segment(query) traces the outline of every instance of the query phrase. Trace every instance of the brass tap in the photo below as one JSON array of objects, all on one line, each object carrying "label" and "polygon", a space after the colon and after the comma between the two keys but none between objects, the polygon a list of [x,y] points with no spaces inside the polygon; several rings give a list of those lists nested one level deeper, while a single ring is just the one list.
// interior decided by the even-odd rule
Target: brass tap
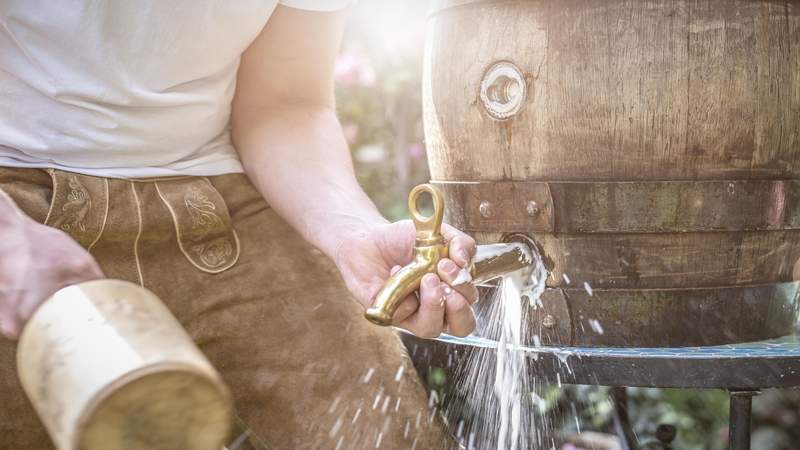
[{"label": "brass tap", "polygon": [[[390,277],[378,293],[372,306],[366,310],[365,316],[368,320],[378,325],[386,326],[391,325],[393,316],[401,302],[409,295],[419,289],[422,277],[428,273],[435,273],[439,260],[448,257],[448,247],[441,233],[441,228],[444,210],[444,200],[441,192],[431,185],[423,184],[414,188],[409,195],[408,204],[417,232],[412,262]],[[531,269],[534,262],[532,252],[536,245],[526,236],[517,234],[509,236],[506,243],[482,245],[477,246],[477,252],[467,269],[473,283],[481,283],[517,270]],[[417,207],[417,201],[420,195],[426,192],[432,196],[434,212],[430,217],[422,216]]]},{"label": "brass tap", "polygon": [[[379,325],[386,326],[391,325],[393,316],[400,303],[410,294],[419,289],[422,277],[428,273],[434,273],[439,261],[448,256],[448,248],[441,233],[444,209],[444,200],[441,192],[429,184],[423,184],[415,187],[409,194],[408,205],[416,230],[416,236],[413,259],[411,263],[402,268],[388,279],[386,283],[376,296],[373,306],[367,309],[365,316],[369,321]],[[417,199],[424,193],[428,193],[432,197],[434,211],[432,215],[427,217],[420,213],[417,206]]]}]

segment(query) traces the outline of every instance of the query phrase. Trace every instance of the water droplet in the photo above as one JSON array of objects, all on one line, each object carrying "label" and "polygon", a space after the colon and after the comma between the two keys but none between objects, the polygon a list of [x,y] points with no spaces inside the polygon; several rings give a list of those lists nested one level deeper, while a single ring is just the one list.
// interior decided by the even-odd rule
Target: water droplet
[{"label": "water droplet", "polygon": [[342,425],[342,419],[343,418],[339,417],[334,424],[329,433],[329,437],[332,438],[337,434]]},{"label": "water droplet", "polygon": [[338,405],[341,400],[341,396],[337,396],[331,404],[331,405],[329,408],[328,413],[330,414],[334,412]]},{"label": "water droplet", "polygon": [[600,335],[604,335],[604,331],[602,326],[598,320],[594,319],[589,319],[589,322],[591,327],[594,332]]},{"label": "water droplet", "polygon": [[438,404],[438,394],[435,390],[431,390],[430,392],[428,404],[428,408],[432,408]]},{"label": "water droplet", "polygon": [[394,380],[397,382],[399,382],[402,378],[404,371],[404,366],[402,365],[400,365],[396,373]]},{"label": "water droplet", "polygon": [[437,408],[435,407],[432,409],[427,421],[428,425],[432,424],[436,414],[437,410]]},{"label": "water droplet", "polygon": [[370,367],[367,371],[365,375],[362,380],[362,383],[368,383],[372,377],[374,373],[374,368]]},{"label": "water droplet", "polygon": [[382,395],[380,394],[382,393],[378,393],[375,398],[374,402],[372,406],[372,409],[375,410],[380,401]]}]

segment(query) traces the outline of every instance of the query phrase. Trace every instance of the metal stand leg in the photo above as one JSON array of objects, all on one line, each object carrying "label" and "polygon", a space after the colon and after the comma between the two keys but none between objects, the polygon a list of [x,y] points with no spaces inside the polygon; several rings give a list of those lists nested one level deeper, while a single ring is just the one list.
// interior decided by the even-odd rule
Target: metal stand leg
[{"label": "metal stand leg", "polygon": [[750,450],[751,438],[751,416],[752,398],[760,393],[757,391],[730,391],[729,430],[729,438],[730,450]]},{"label": "metal stand leg", "polygon": [[615,432],[620,440],[622,450],[636,450],[638,447],[638,441],[635,436],[631,427],[627,404],[627,393],[625,387],[612,387],[609,392],[614,404],[614,426]]}]

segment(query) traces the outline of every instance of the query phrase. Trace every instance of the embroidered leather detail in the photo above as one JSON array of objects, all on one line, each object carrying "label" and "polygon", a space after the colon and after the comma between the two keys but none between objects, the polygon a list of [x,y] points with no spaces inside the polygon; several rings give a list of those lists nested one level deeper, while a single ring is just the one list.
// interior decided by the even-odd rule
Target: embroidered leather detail
[{"label": "embroidered leather detail", "polygon": [[70,190],[66,197],[66,202],[60,207],[61,215],[54,223],[55,226],[67,232],[74,230],[78,233],[83,233],[87,230],[83,221],[91,208],[92,202],[89,192],[79,180],[75,174],[68,177],[68,183]]},{"label": "embroidered leather detail", "polygon": [[108,205],[108,188],[107,181],[103,178],[93,177],[54,170],[50,172],[53,179],[53,197],[50,211],[44,223],[66,232],[85,248],[90,248],[99,238],[105,223]]},{"label": "embroidered leather detail", "polygon": [[184,197],[184,204],[192,220],[192,224],[186,236],[189,241],[199,243],[191,246],[191,250],[201,259],[204,264],[211,268],[217,268],[226,264],[233,252],[233,247],[227,236],[217,238],[206,242],[207,237],[224,226],[219,216],[215,213],[216,205],[195,186],[190,186]]},{"label": "embroidered leather detail", "polygon": [[205,195],[195,186],[189,186],[188,192],[184,195],[184,201],[185,207],[192,219],[192,224],[187,237],[191,240],[201,239],[210,233],[212,230],[221,226],[222,222],[218,215],[214,212],[216,205],[207,198],[209,197]]},{"label": "embroidered leather detail", "polygon": [[212,268],[217,268],[226,264],[233,253],[233,248],[229,239],[224,238],[220,238],[206,244],[199,244],[192,247],[192,251],[199,256],[205,265]]},{"label": "embroidered leather detail", "polygon": [[223,199],[207,178],[190,177],[181,179],[156,181],[155,185],[160,197],[172,214],[181,250],[193,265],[204,271],[211,273],[218,273],[232,267],[239,257],[240,250],[238,238],[233,230],[229,213]]}]

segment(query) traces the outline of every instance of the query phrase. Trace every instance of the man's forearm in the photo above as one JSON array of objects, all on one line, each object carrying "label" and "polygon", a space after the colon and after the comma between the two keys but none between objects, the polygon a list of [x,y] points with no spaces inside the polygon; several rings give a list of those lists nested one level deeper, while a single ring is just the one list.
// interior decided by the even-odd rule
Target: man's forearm
[{"label": "man's forearm", "polygon": [[338,247],[343,240],[363,232],[370,226],[386,222],[359,185],[355,177],[350,155],[334,110],[325,106],[295,105],[248,115],[247,121],[235,123],[233,133],[234,141],[248,175],[271,206],[309,241],[335,260]]}]

